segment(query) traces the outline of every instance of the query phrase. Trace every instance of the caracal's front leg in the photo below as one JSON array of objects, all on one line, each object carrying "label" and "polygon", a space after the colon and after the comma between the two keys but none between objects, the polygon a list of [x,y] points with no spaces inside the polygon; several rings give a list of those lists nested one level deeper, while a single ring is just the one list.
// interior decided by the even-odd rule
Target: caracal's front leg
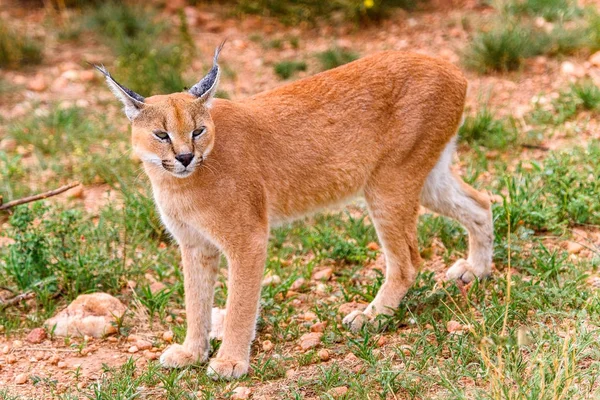
[{"label": "caracal's front leg", "polygon": [[166,367],[181,367],[206,360],[210,349],[209,334],[211,327],[211,315],[214,291],[214,286],[217,274],[220,253],[215,247],[207,243],[202,243],[194,246],[187,244],[180,244],[184,277],[185,303],[187,322],[187,331],[185,340],[183,344],[172,344],[160,357],[161,364]]},{"label": "caracal's front leg", "polygon": [[227,255],[229,265],[228,280],[228,294],[224,328],[223,341],[216,357],[211,360],[206,373],[214,378],[233,379],[248,373],[250,346],[254,337],[261,290],[261,284],[266,258],[266,251],[268,235],[266,229],[252,235],[242,244],[237,244]]}]

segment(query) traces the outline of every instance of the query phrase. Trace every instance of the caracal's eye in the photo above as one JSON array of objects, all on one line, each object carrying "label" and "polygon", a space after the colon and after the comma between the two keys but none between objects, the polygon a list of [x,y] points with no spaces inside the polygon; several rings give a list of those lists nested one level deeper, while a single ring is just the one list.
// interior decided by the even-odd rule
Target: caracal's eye
[{"label": "caracal's eye", "polygon": [[204,126],[194,130],[192,133],[192,138],[196,139],[198,138],[206,132],[206,126],[205,128]]},{"label": "caracal's eye", "polygon": [[163,141],[170,141],[170,137],[168,133],[163,131],[157,130],[153,131],[153,133],[157,138]]}]

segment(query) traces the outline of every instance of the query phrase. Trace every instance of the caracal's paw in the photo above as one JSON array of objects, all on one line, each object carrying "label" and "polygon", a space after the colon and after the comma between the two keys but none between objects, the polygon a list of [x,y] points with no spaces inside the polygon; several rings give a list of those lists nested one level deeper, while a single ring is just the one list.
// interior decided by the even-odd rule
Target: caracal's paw
[{"label": "caracal's paw", "polygon": [[356,310],[348,314],[343,320],[343,324],[349,328],[352,332],[356,332],[360,331],[363,326],[371,321],[370,317],[362,311]]},{"label": "caracal's paw", "polygon": [[166,368],[179,368],[205,361],[208,356],[204,353],[193,353],[187,350],[184,346],[177,344],[173,344],[167,348],[160,358],[160,364]]},{"label": "caracal's paw", "polygon": [[463,259],[459,259],[448,269],[446,273],[446,277],[450,280],[460,280],[465,283],[468,283],[472,281],[476,278],[481,279],[485,278],[489,276],[489,274],[481,271],[477,271],[469,261]]},{"label": "caracal's paw", "polygon": [[239,378],[248,372],[249,364],[247,360],[234,360],[219,358],[213,358],[209,363],[207,370],[207,375],[216,380],[221,379],[230,380]]}]

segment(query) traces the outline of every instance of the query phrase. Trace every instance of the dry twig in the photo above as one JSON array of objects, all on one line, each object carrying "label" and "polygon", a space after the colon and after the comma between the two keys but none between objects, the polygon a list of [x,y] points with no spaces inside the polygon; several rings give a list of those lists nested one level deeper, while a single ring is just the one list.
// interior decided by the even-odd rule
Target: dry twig
[{"label": "dry twig", "polygon": [[62,193],[80,184],[79,182],[73,182],[53,190],[19,199],[9,202],[5,204],[1,204],[1,199],[0,202],[0,211],[4,211],[16,206],[48,198]]}]

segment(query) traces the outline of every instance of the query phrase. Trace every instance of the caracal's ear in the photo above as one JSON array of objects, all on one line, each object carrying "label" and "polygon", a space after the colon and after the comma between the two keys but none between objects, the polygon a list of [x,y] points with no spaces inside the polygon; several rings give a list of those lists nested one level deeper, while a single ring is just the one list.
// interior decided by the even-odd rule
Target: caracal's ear
[{"label": "caracal's ear", "polygon": [[203,78],[191,88],[189,89],[189,93],[195,96],[199,101],[204,102],[205,106],[209,108],[210,103],[216,92],[220,75],[220,68],[218,64],[218,57],[225,43],[225,40],[216,48],[213,60],[213,66],[206,76]]},{"label": "caracal's ear", "polygon": [[118,99],[123,103],[126,116],[131,122],[135,119],[142,109],[146,106],[144,97],[125,87],[112,78],[109,72],[102,66],[92,65],[105,76],[108,86]]}]

